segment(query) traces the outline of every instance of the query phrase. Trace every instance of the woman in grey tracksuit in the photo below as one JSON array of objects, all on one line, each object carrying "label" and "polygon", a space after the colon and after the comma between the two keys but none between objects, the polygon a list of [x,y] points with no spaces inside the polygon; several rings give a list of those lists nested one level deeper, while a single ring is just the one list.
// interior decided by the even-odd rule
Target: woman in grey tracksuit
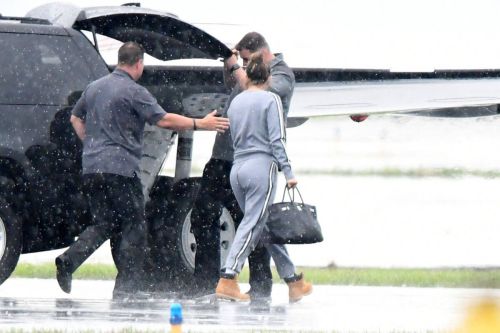
[{"label": "woman in grey tracksuit", "polygon": [[[243,266],[246,259],[258,243],[267,219],[268,206],[273,203],[276,190],[277,174],[280,169],[286,177],[288,187],[294,187],[297,183],[294,177],[288,158],[285,145],[286,137],[285,125],[280,97],[275,94],[265,90],[269,75],[269,68],[263,61],[261,56],[257,55],[253,57],[247,68],[248,86],[246,90],[235,97],[228,110],[231,127],[231,133],[234,149],[234,160],[230,178],[231,185],[239,205],[244,213],[244,217],[239,226],[227,257],[216,292],[219,297],[237,300],[248,300],[248,295],[240,293],[236,278]],[[295,268],[284,245],[272,244],[265,244],[275,262],[278,273],[290,286],[290,301],[296,301],[311,292],[312,286],[304,280],[302,276],[295,274]],[[296,289],[292,298],[292,285]]]}]

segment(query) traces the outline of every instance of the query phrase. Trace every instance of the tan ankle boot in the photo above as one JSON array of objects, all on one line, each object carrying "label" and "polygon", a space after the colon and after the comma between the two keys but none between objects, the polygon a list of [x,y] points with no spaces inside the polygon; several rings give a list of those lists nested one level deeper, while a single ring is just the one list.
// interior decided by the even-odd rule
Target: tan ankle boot
[{"label": "tan ankle boot", "polygon": [[234,279],[222,278],[219,279],[218,284],[216,288],[216,294],[217,298],[226,299],[236,301],[250,301],[250,295],[241,293],[236,276]]},{"label": "tan ankle boot", "polygon": [[302,274],[298,275],[296,280],[294,281],[287,282],[289,289],[289,302],[292,303],[296,302],[302,299],[302,297],[311,294],[312,290],[312,284],[304,280],[303,274],[301,273]]}]

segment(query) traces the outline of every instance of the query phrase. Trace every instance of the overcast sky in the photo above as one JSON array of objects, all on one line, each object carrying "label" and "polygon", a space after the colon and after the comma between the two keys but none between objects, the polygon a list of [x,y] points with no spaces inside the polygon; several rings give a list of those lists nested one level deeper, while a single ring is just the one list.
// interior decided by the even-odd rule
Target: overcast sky
[{"label": "overcast sky", "polygon": [[[191,0],[165,1],[141,0],[142,6],[176,14],[185,21],[198,25],[229,45],[237,42],[245,32],[253,30],[264,33],[274,52],[282,52],[291,66],[351,68],[380,68],[396,70],[425,70],[455,68],[500,68],[500,30],[498,20],[500,1],[492,0],[476,0],[472,1],[446,0],[301,0],[207,1]],[[13,1],[0,0],[0,14],[22,16],[30,9],[48,1],[34,0]],[[68,2],[80,6],[119,5],[126,1],[106,0],[73,0]]]}]

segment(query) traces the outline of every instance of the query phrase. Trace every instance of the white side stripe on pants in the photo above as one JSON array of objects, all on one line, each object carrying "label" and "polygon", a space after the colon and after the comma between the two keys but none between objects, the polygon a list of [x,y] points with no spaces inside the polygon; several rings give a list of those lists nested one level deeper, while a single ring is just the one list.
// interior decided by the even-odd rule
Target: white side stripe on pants
[{"label": "white side stripe on pants", "polygon": [[[268,182],[269,182],[268,189],[266,195],[264,204],[258,219],[254,226],[254,229],[258,224],[260,220],[261,220],[265,213],[268,205],[273,188],[273,181],[272,177],[277,167],[276,163],[272,162],[269,173]],[[253,234],[253,227],[243,245],[241,249],[236,256],[235,261],[231,268],[232,270],[236,270],[239,259],[246,249],[250,243]]]}]

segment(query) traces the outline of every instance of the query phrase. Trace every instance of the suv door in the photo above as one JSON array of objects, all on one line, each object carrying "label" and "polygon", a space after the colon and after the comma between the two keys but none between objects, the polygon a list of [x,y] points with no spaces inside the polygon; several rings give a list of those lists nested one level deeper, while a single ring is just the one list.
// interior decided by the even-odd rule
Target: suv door
[{"label": "suv door", "polygon": [[[47,24],[32,24],[28,21],[14,24],[2,19],[0,25],[0,111],[2,119],[0,126],[0,196],[6,200],[22,223],[22,252],[26,253],[63,247],[70,244],[89,220],[81,190],[80,143],[69,124],[70,110],[82,92],[89,83],[108,72],[104,63],[95,50],[81,34]],[[86,47],[78,45],[77,39],[87,43]],[[4,265],[0,263],[0,282]],[[14,238],[8,232],[7,240]],[[7,178],[9,186],[4,186]],[[0,260],[3,255],[0,249]]]}]

